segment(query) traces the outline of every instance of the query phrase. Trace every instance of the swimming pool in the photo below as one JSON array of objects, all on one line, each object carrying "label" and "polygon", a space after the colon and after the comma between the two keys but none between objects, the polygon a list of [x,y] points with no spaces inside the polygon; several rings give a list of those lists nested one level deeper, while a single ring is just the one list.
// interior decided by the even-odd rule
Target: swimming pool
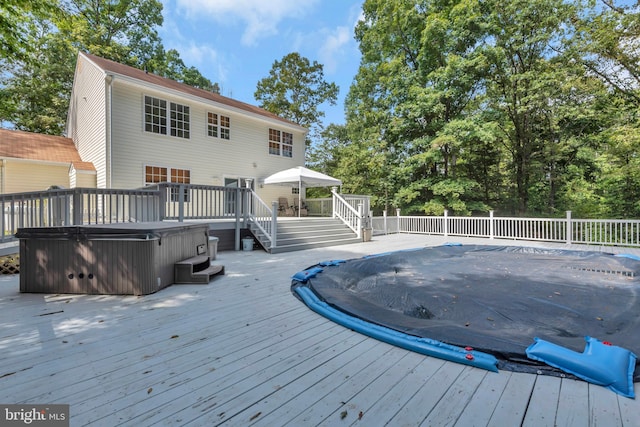
[{"label": "swimming pool", "polygon": [[[615,256],[608,253],[519,247],[450,244],[443,246],[373,255],[358,259],[321,262],[296,274],[292,281],[292,291],[301,298],[300,288],[308,289],[319,301],[331,309],[367,323],[403,333],[410,337],[421,337],[462,348],[468,348],[494,356],[498,369],[565,375],[561,370],[527,357],[526,350],[538,337],[579,353],[584,350],[586,335],[640,354],[640,261],[628,256]],[[634,380],[640,382],[640,373],[635,373]]]}]

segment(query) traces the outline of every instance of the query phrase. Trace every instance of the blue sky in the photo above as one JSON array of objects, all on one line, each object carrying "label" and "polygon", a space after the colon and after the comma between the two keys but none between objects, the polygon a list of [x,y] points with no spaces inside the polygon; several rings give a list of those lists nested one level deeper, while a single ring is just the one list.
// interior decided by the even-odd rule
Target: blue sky
[{"label": "blue sky", "polygon": [[162,0],[164,23],[159,32],[166,49],[176,49],[187,66],[194,66],[206,77],[221,86],[221,94],[254,105],[258,104],[253,95],[259,80],[268,76],[274,62],[294,51],[311,60],[323,64],[326,81],[336,83],[340,88],[339,98],[336,106],[324,105],[322,109],[325,113],[324,124],[335,123],[344,123],[344,99],[357,71],[360,60],[360,53],[354,38],[354,28],[361,14],[362,0]]}]

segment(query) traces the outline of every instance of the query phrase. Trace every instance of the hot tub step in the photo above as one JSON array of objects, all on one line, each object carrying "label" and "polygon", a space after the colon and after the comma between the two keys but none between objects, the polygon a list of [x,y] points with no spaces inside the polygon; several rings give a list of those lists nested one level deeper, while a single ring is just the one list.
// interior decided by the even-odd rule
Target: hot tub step
[{"label": "hot tub step", "polygon": [[202,255],[186,259],[175,263],[175,284],[204,284],[209,283],[212,279],[212,277],[218,274],[224,274],[224,266],[220,265],[211,265],[210,259],[207,255]]}]

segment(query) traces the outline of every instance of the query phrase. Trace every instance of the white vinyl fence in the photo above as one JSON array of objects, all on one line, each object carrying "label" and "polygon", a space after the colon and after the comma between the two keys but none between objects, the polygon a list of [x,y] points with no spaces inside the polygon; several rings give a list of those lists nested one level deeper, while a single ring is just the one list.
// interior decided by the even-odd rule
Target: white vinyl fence
[{"label": "white vinyl fence", "polygon": [[445,210],[444,216],[401,216],[398,210],[395,216],[385,215],[372,218],[373,234],[409,233],[469,237],[481,237],[485,238],[558,242],[570,244],[584,244],[618,246],[640,246],[640,220],[573,219],[569,210],[564,218],[539,218],[495,217],[492,211],[488,217],[463,217],[449,216]]}]

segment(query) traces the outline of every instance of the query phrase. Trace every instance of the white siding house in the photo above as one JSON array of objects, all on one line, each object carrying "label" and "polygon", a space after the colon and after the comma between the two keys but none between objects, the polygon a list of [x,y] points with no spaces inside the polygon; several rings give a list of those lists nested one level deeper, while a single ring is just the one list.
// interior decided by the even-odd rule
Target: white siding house
[{"label": "white siding house", "polygon": [[261,180],[277,171],[304,165],[306,129],[296,124],[257,107],[210,92],[198,89],[127,66],[85,53],[78,56],[67,124],[67,134],[74,142],[83,161],[91,162],[97,170],[97,187],[102,188],[139,188],[151,183],[163,181],[210,185],[237,185],[239,179],[252,178],[257,193],[268,202],[280,196],[291,196],[291,188],[260,186]]},{"label": "white siding house", "polygon": [[42,191],[53,186],[65,188],[84,187],[96,187],[96,170],[91,162],[83,162],[72,140],[68,138],[13,130],[0,129],[0,194]]}]

